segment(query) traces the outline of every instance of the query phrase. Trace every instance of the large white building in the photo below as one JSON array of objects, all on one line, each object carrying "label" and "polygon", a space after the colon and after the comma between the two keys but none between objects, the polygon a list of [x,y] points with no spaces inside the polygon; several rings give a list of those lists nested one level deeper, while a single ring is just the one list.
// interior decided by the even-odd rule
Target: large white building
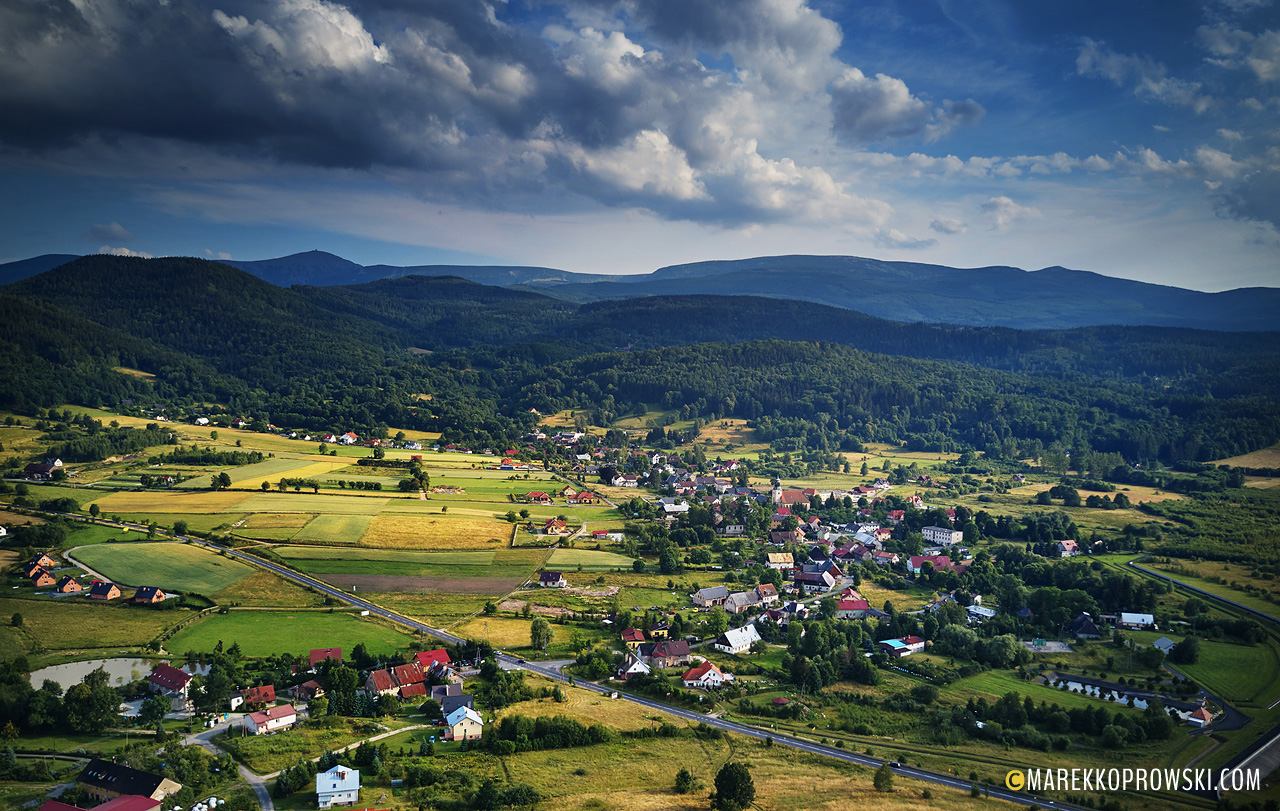
[{"label": "large white building", "polygon": [[929,526],[922,529],[922,534],[926,544],[935,544],[945,546],[949,546],[963,542],[963,531],[948,528],[933,526]]},{"label": "large white building", "polygon": [[360,779],[359,771],[342,765],[337,765],[325,772],[321,772],[316,775],[316,789],[318,808],[325,809],[341,805],[353,805],[359,801]]}]

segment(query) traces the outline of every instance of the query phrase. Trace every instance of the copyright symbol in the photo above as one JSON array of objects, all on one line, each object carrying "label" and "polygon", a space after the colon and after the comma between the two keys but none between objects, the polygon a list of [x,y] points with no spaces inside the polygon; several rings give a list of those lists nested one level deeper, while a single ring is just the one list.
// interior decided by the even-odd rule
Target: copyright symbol
[{"label": "copyright symbol", "polygon": [[1007,788],[1013,791],[1020,791],[1026,786],[1026,780],[1024,772],[1020,770],[1011,770],[1006,775],[1005,780],[1005,784]]}]

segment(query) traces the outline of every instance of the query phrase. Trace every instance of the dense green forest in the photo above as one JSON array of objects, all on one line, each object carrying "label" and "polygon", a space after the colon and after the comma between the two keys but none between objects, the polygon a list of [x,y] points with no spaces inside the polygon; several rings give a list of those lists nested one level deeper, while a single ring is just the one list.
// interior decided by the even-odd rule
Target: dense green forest
[{"label": "dense green forest", "polygon": [[[853,448],[866,441],[902,442],[917,449],[976,449],[1011,458],[1050,446],[1121,453],[1128,461],[1210,459],[1255,449],[1280,440],[1280,342],[1276,334],[1235,334],[1153,328],[1098,328],[1042,332],[896,323],[821,305],[744,297],[654,298],[576,306],[532,293],[483,286],[457,279],[409,277],[344,288],[278,288],[225,265],[193,259],[139,259],[94,255],[7,287],[0,294],[0,405],[22,412],[67,401],[118,406],[152,402],[187,411],[204,402],[222,402],[229,411],[282,426],[377,431],[389,425],[441,430],[454,441],[496,445],[529,428],[528,409],[591,408],[602,421],[656,406],[690,417],[745,417],[780,450]],[[112,371],[117,365],[156,374],[146,381]]]}]

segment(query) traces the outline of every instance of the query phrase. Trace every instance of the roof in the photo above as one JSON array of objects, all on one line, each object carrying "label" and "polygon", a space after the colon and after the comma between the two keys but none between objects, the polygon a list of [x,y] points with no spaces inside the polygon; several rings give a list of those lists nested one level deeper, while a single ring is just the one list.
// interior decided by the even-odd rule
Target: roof
[{"label": "roof", "polygon": [[713,672],[720,673],[719,668],[713,663],[709,661],[705,661],[700,664],[693,667],[686,671],[682,676],[682,681],[695,681],[702,680],[708,673]]},{"label": "roof", "polygon": [[901,639],[888,639],[886,640],[882,640],[879,644],[883,646],[887,646],[895,650],[906,649],[908,645]]},{"label": "roof", "polygon": [[446,722],[449,726],[453,726],[465,720],[470,720],[478,724],[483,724],[483,718],[471,706],[460,706],[451,713],[446,716]]},{"label": "roof", "polygon": [[740,628],[727,630],[722,636],[728,646],[735,648],[748,646],[761,639],[760,635],[754,625],[747,625]]},{"label": "roof", "polygon": [[98,581],[92,585],[90,592],[90,596],[94,597],[101,596],[108,596],[112,590],[117,588],[114,583],[107,581]]},{"label": "roof", "polygon": [[666,657],[681,657],[689,655],[689,646],[686,640],[665,640],[655,644],[652,655],[659,658]]},{"label": "roof", "polygon": [[415,659],[419,666],[425,669],[438,665],[443,666],[451,663],[451,659],[447,650],[443,648],[434,649],[420,652],[415,655]]},{"label": "roof", "polygon": [[150,600],[159,595],[163,596],[164,592],[158,587],[154,586],[144,586],[138,588],[135,593],[133,599],[138,600]]},{"label": "roof", "polygon": [[837,602],[837,611],[865,611],[869,609],[869,602],[864,599],[844,599]]},{"label": "roof", "polygon": [[241,691],[241,695],[246,703],[251,704],[270,703],[275,701],[276,695],[274,685],[263,685],[246,689]]},{"label": "roof", "polygon": [[539,576],[541,582],[557,582],[563,579],[563,573],[559,571],[542,571]]},{"label": "roof", "polygon": [[409,684],[420,683],[425,679],[425,675],[415,662],[414,664],[407,664],[394,666],[391,670],[392,675],[398,685],[402,685]]},{"label": "roof", "polygon": [[694,599],[703,600],[723,599],[728,597],[729,593],[727,586],[723,586],[704,587],[693,594]]},{"label": "roof", "polygon": [[156,791],[165,779],[164,777],[98,758],[92,758],[77,777],[78,782],[124,795],[139,795],[148,797]]},{"label": "roof", "polygon": [[910,567],[914,569],[919,569],[925,563],[929,563],[936,569],[944,569],[950,567],[951,563],[950,557],[946,555],[919,555],[910,557]]},{"label": "roof", "polygon": [[460,707],[472,707],[474,704],[473,696],[466,694],[458,694],[456,695],[446,695],[440,699],[441,711],[446,717],[454,712]]},{"label": "roof", "polygon": [[1152,614],[1146,613],[1141,613],[1121,612],[1120,619],[1121,623],[1136,624],[1154,624],[1154,618]]},{"label": "roof", "polygon": [[342,661],[342,648],[338,647],[332,648],[322,648],[309,650],[309,664],[313,667],[323,661],[330,659],[338,661]]},{"label": "roof", "polygon": [[1167,652],[1173,648],[1176,643],[1166,636],[1163,636],[1153,642],[1153,646],[1163,651]]},{"label": "roof", "polygon": [[1212,721],[1213,715],[1203,705],[1190,713],[1190,717],[1200,720],[1206,723]]},{"label": "roof", "polygon": [[792,555],[786,552],[771,552],[767,554],[767,561],[769,564],[784,565],[792,565],[794,562]]},{"label": "roof", "polygon": [[627,628],[622,632],[621,637],[624,642],[642,642],[646,639],[644,632],[638,629],[632,628]]},{"label": "roof", "polygon": [[316,792],[322,794],[334,793],[359,790],[360,785],[360,774],[358,770],[339,764],[327,771],[316,773]]},{"label": "roof", "polygon": [[399,692],[400,697],[405,699],[409,698],[426,696],[428,693],[428,688],[426,684],[422,682],[402,685]]},{"label": "roof", "polygon": [[172,691],[184,689],[191,679],[191,675],[179,669],[167,664],[160,664],[155,667],[148,678],[148,682]]},{"label": "roof", "polygon": [[93,811],[104,809],[108,811],[150,811],[160,807],[162,801],[139,795],[123,795],[93,807]]},{"label": "roof", "polygon": [[374,690],[379,692],[392,689],[396,686],[389,671],[384,669],[371,671],[366,682],[371,683]]},{"label": "roof", "polygon": [[291,704],[279,705],[281,706],[270,707],[261,711],[252,713],[248,716],[256,726],[266,725],[270,720],[277,720],[293,716],[296,716],[296,711]]}]

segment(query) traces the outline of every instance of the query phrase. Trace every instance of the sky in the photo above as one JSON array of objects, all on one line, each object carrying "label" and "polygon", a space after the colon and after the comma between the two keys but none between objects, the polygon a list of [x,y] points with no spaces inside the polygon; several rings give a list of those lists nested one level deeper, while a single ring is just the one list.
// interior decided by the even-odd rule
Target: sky
[{"label": "sky", "polygon": [[846,254],[960,266],[1068,267],[1203,290],[1280,285],[1280,0],[1134,0],[1130,2],[979,0],[507,0],[10,0],[0,10],[0,262],[45,253],[117,253],[257,259],[320,248],[364,264],[523,264],[595,273],[639,273],[682,262],[782,254]]}]

